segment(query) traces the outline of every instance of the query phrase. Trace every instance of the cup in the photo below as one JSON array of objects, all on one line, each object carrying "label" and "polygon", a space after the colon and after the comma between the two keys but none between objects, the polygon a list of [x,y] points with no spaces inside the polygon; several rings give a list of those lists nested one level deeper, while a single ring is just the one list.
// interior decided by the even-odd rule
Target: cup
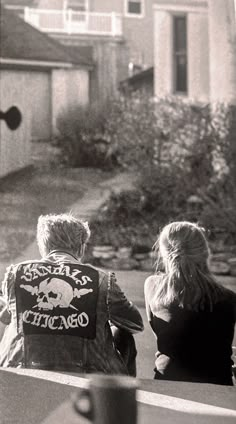
[{"label": "cup", "polygon": [[84,417],[94,424],[137,424],[137,404],[136,397],[137,381],[135,378],[123,376],[92,375],[90,380],[88,388],[84,389],[77,393],[73,394],[73,405],[77,413]]}]

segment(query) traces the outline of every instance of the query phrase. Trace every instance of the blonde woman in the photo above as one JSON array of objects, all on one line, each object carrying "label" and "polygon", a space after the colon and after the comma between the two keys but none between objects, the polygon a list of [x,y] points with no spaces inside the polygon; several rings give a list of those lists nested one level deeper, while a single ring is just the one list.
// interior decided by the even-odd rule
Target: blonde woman
[{"label": "blonde woman", "polygon": [[157,340],[157,350],[155,364],[155,379],[162,379],[232,385],[232,344],[236,314],[236,294],[226,289],[216,282],[208,266],[209,250],[203,229],[197,225],[189,222],[174,222],[164,227],[154,247],[157,257],[156,274],[149,277],[145,282],[145,294],[146,308],[148,319]]}]

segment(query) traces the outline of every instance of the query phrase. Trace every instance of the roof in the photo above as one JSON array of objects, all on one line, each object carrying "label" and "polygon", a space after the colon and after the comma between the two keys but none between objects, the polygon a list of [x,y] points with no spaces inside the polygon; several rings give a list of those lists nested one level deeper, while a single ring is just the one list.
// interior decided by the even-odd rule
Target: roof
[{"label": "roof", "polygon": [[137,89],[146,84],[150,84],[152,87],[153,85],[154,69],[155,68],[151,67],[149,68],[137,73],[130,77],[126,79],[121,81],[119,86],[120,90],[125,90],[128,88],[133,89]]},{"label": "roof", "polygon": [[153,78],[153,67],[151,67],[149,68],[137,73],[130,77],[122,81],[121,80],[121,84],[125,83],[129,83],[130,84],[134,83],[138,81],[152,80]]},{"label": "roof", "polygon": [[65,48],[67,52],[73,60],[81,64],[87,65],[94,66],[93,53],[93,47],[91,46],[80,46],[72,45],[74,46],[68,45],[64,45],[64,49]]},{"label": "roof", "polygon": [[81,57],[78,49],[77,54],[73,56],[67,47],[63,45],[36,29],[12,12],[1,6],[0,23],[0,35],[1,41],[0,58],[30,61],[57,62],[68,64],[68,63],[76,65],[91,66],[92,60],[86,60],[85,52],[82,52]]}]

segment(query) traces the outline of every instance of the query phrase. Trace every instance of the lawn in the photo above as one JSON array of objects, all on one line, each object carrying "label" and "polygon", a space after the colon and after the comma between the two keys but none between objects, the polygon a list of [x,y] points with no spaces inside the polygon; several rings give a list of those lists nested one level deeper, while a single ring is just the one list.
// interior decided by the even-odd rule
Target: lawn
[{"label": "lawn", "polygon": [[33,241],[38,217],[40,214],[53,213],[60,213],[70,210],[70,206],[83,196],[85,192],[111,176],[111,174],[105,173],[98,169],[84,168],[69,168],[46,165],[44,166],[34,166],[0,180],[0,255],[0,262],[11,262]]}]

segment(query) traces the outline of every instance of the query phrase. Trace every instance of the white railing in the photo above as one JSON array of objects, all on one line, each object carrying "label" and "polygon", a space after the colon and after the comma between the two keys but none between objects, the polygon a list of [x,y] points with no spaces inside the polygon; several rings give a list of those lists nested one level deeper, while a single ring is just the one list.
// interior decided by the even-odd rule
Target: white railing
[{"label": "white railing", "polygon": [[26,7],[24,10],[24,20],[31,25],[44,32],[64,33],[71,34],[86,34],[101,35],[122,36],[122,15],[114,13],[104,13],[82,12],[76,12],[71,9],[58,10],[42,9],[34,9]]}]

